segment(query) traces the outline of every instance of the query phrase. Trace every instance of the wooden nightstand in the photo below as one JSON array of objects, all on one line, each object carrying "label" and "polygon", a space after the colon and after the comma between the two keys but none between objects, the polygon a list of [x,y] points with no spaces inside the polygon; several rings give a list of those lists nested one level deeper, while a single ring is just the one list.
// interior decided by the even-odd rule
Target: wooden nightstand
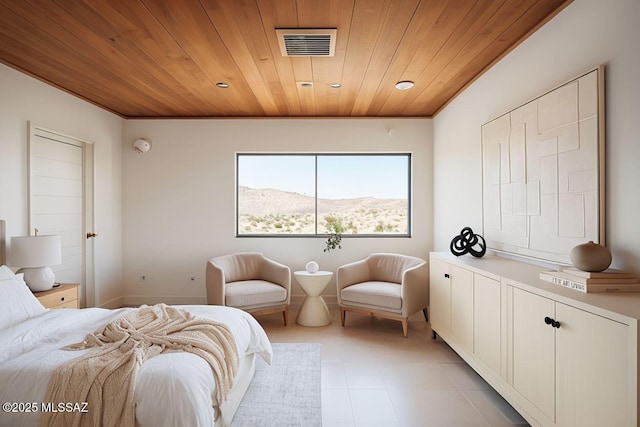
[{"label": "wooden nightstand", "polygon": [[33,293],[44,307],[53,309],[62,308],[79,308],[78,292],[79,284],[61,284],[60,286],[47,291]]}]

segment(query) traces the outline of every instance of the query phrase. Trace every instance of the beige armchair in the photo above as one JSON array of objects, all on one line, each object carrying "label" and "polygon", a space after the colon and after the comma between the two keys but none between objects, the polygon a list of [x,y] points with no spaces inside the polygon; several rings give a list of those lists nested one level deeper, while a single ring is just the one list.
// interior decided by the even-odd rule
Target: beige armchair
[{"label": "beige armchair", "polygon": [[265,257],[261,253],[247,252],[221,256],[208,260],[206,272],[206,287],[208,304],[230,306],[242,309],[255,315],[283,312],[283,319],[286,327],[288,320],[288,308],[290,301],[291,273],[289,267],[278,263]]},{"label": "beige armchair", "polygon": [[342,326],[345,326],[346,310],[371,316],[401,321],[405,338],[408,333],[408,318],[413,314],[422,310],[427,321],[428,293],[428,269],[426,261],[419,258],[397,254],[379,253],[370,254],[366,259],[339,267],[337,271],[337,297],[340,308]]}]

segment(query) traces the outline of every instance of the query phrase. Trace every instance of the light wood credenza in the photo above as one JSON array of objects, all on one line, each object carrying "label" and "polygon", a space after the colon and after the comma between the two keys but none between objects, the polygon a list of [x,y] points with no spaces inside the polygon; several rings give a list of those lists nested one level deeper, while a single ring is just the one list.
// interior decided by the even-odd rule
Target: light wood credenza
[{"label": "light wood credenza", "polygon": [[533,426],[638,426],[639,371],[638,367],[640,302],[640,293],[583,293],[539,280],[539,274],[544,268],[495,255],[478,259],[470,256],[456,257],[448,253],[430,253],[430,320],[433,331],[445,341]]}]

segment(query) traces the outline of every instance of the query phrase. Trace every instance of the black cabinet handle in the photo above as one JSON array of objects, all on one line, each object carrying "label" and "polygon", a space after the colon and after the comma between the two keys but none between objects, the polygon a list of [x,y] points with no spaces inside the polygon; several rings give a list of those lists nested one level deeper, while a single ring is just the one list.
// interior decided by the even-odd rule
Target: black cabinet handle
[{"label": "black cabinet handle", "polygon": [[444,276],[446,278],[450,278],[450,275],[447,273],[445,273]]},{"label": "black cabinet handle", "polygon": [[544,320],[547,325],[550,325],[555,328],[560,328],[560,322],[559,322],[554,319],[547,316]]}]

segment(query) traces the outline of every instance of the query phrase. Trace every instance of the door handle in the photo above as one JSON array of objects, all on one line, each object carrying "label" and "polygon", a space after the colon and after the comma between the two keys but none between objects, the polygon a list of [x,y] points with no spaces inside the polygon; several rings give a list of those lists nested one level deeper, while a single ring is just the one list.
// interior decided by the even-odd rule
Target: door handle
[{"label": "door handle", "polygon": [[559,322],[554,319],[547,316],[544,320],[546,324],[551,326],[555,328],[560,328],[561,325],[560,322]]},{"label": "door handle", "polygon": [[98,236],[98,234],[96,233],[87,233],[86,236],[87,239],[92,238],[94,238]]}]

